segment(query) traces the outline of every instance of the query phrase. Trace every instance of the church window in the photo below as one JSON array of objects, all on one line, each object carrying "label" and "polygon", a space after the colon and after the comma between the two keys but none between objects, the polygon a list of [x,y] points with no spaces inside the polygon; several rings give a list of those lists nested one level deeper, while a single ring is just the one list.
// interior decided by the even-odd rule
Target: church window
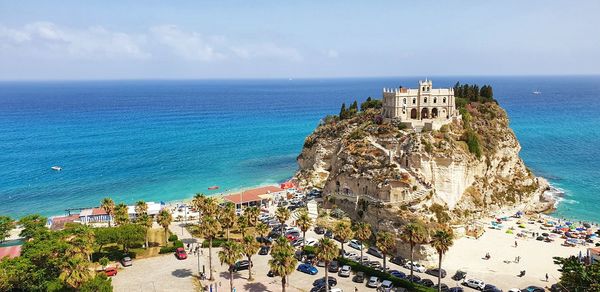
[{"label": "church window", "polygon": [[406,98],[403,99],[403,104],[406,104]]},{"label": "church window", "polygon": [[434,97],[433,102],[433,103],[437,103],[437,97]]},{"label": "church window", "polygon": [[446,97],[443,97],[443,103],[446,103]]},{"label": "church window", "polygon": [[427,103],[427,97],[424,97],[424,103]]}]

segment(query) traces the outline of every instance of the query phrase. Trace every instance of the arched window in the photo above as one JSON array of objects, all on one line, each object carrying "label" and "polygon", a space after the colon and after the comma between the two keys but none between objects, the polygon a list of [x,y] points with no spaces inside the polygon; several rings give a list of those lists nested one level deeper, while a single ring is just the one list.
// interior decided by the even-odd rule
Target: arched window
[{"label": "arched window", "polygon": [[437,97],[434,97],[433,102],[433,103],[437,103]]},{"label": "arched window", "polygon": [[411,103],[416,104],[416,98],[413,98],[413,102]]},{"label": "arched window", "polygon": [[422,90],[423,91],[425,91],[425,87],[423,85]]},{"label": "arched window", "polygon": [[443,103],[446,103],[446,97],[443,97]]},{"label": "arched window", "polygon": [[427,103],[427,97],[424,97],[424,103]]},{"label": "arched window", "polygon": [[406,98],[403,99],[403,104],[406,104]]}]

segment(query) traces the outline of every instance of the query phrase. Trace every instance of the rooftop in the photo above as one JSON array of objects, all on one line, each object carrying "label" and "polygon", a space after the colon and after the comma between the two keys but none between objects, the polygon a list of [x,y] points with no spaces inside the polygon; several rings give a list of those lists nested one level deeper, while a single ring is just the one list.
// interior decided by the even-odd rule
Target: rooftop
[{"label": "rooftop", "polygon": [[264,187],[256,188],[243,191],[242,192],[229,195],[223,197],[224,200],[231,202],[235,204],[245,203],[259,201],[268,198],[270,194],[278,192],[285,191],[281,188],[276,186],[266,186]]}]

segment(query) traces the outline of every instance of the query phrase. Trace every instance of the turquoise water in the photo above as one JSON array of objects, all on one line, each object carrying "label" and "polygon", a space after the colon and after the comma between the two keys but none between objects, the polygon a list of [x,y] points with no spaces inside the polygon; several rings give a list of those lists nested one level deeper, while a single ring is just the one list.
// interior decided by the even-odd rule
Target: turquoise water
[{"label": "turquoise water", "polygon": [[[63,214],[65,208],[95,206],[105,195],[128,204],[140,199],[166,201],[188,198],[197,192],[211,193],[206,189],[213,185],[221,186],[220,191],[283,181],[293,175],[296,168],[295,158],[299,154],[304,140],[324,115],[337,113],[341,103],[373,96],[378,98],[382,87],[413,86],[419,78],[370,78],[364,79],[161,81],[19,82],[0,82],[0,214],[16,216],[37,212],[47,215]],[[456,81],[492,84],[497,98],[510,114],[511,124],[523,146],[522,155],[529,167],[565,191],[565,200],[559,205],[558,216],[600,221],[600,216],[594,207],[600,205],[599,193],[600,137],[600,77],[433,77],[434,86],[452,86]],[[64,169],[58,173],[49,169],[56,164]],[[541,95],[530,94],[536,89],[542,91]]]}]

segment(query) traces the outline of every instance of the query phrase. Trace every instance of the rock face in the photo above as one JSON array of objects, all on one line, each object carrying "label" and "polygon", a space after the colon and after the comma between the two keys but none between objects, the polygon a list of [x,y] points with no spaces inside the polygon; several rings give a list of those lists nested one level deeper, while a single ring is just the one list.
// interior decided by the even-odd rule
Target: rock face
[{"label": "rock face", "polygon": [[[298,158],[299,169],[296,176],[301,185],[319,187],[341,205],[347,205],[344,209],[358,217],[372,216],[370,208],[361,206],[375,204],[389,208],[389,212],[398,216],[388,216],[390,228],[397,218],[419,217],[443,223],[463,223],[493,211],[509,207],[520,206],[525,209],[538,211],[552,205],[550,201],[545,203],[542,194],[547,187],[545,180],[536,177],[528,170],[519,156],[520,145],[511,129],[506,113],[495,102],[467,104],[461,111],[462,117],[437,131],[423,131],[408,129],[392,120],[383,120],[378,109],[370,109],[343,120],[333,117],[327,117],[305,141],[304,147]],[[345,200],[350,204],[340,204]]]}]

